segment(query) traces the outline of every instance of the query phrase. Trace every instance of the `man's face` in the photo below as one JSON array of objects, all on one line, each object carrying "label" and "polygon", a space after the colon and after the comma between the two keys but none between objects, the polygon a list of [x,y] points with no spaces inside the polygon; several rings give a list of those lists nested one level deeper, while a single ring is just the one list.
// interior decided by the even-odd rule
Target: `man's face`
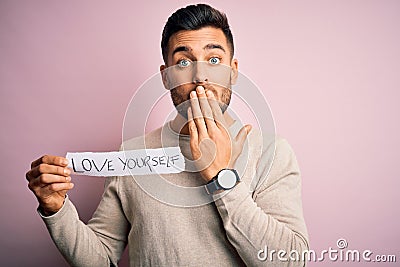
[{"label": "man's face", "polygon": [[222,30],[212,27],[205,27],[198,30],[194,30],[180,31],[170,37],[169,44],[167,63],[160,68],[164,73],[163,78],[164,84],[171,92],[171,97],[175,106],[180,114],[187,118],[187,109],[189,106],[189,96],[191,91],[195,90],[197,86],[202,85],[206,90],[211,90],[214,94],[219,102],[224,113],[230,102],[231,96],[231,85],[235,81],[237,74],[238,63],[236,59],[231,59],[231,51],[226,38]]}]

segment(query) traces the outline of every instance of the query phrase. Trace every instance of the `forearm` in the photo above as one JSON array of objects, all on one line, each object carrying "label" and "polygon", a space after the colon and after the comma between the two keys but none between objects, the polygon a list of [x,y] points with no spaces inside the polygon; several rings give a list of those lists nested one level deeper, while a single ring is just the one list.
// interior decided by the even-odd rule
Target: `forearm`
[{"label": "forearm", "polygon": [[303,266],[304,262],[295,262],[291,261],[285,262],[280,262],[275,253],[273,261],[268,260],[264,262],[258,259],[258,252],[267,246],[269,251],[274,250],[277,252],[281,250],[287,251],[285,257],[289,259],[289,253],[294,250],[301,255],[303,250],[307,249],[308,245],[305,236],[291,228],[288,223],[278,220],[260,208],[252,198],[245,183],[239,183],[232,191],[215,202],[224,224],[228,239],[236,249],[243,260],[249,266]]},{"label": "forearm", "polygon": [[42,216],[52,238],[59,250],[71,266],[110,266],[110,260],[106,248],[92,229],[79,220],[78,214],[73,204],[67,198],[61,210],[51,216]]}]

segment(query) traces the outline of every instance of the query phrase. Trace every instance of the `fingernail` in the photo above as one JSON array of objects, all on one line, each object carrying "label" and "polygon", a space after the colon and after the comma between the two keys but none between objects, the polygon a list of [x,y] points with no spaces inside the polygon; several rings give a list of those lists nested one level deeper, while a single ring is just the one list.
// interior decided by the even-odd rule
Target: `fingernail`
[{"label": "fingernail", "polygon": [[202,86],[198,86],[197,89],[198,93],[204,93],[204,87]]},{"label": "fingernail", "polygon": [[193,90],[190,94],[190,95],[192,98],[196,98],[196,92],[194,91]]},{"label": "fingernail", "polygon": [[213,95],[212,91],[207,91],[206,93],[208,97],[212,97]]},{"label": "fingernail", "polygon": [[247,127],[246,128],[248,134],[252,129],[252,125],[247,125]]},{"label": "fingernail", "polygon": [[71,177],[69,176],[68,176],[65,178],[67,182],[70,182],[71,181]]},{"label": "fingernail", "polygon": [[67,168],[64,169],[64,174],[67,175],[71,174],[71,170]]},{"label": "fingernail", "polygon": [[68,160],[67,159],[63,159],[62,162],[64,165],[68,165]]}]

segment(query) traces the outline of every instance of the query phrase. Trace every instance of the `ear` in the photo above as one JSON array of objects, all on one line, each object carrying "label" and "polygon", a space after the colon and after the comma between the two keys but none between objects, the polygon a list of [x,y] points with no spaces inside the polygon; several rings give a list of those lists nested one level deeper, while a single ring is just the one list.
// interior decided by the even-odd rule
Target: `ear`
[{"label": "ear", "polygon": [[168,90],[169,90],[169,83],[167,75],[167,71],[164,71],[167,69],[166,65],[161,65],[160,67],[160,71],[162,79],[163,84],[165,89]]},{"label": "ear", "polygon": [[238,76],[238,60],[234,58],[233,60],[232,58],[231,65],[231,85],[237,84],[236,83]]}]

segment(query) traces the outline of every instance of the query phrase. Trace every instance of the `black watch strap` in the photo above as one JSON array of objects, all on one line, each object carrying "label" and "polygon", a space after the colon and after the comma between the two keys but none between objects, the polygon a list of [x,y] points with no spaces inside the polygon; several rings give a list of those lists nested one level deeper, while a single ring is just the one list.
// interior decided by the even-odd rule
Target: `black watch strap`
[{"label": "black watch strap", "polygon": [[220,189],[217,183],[217,177],[219,176],[216,176],[205,185],[205,188],[207,192],[207,194],[212,194],[216,191]]}]

